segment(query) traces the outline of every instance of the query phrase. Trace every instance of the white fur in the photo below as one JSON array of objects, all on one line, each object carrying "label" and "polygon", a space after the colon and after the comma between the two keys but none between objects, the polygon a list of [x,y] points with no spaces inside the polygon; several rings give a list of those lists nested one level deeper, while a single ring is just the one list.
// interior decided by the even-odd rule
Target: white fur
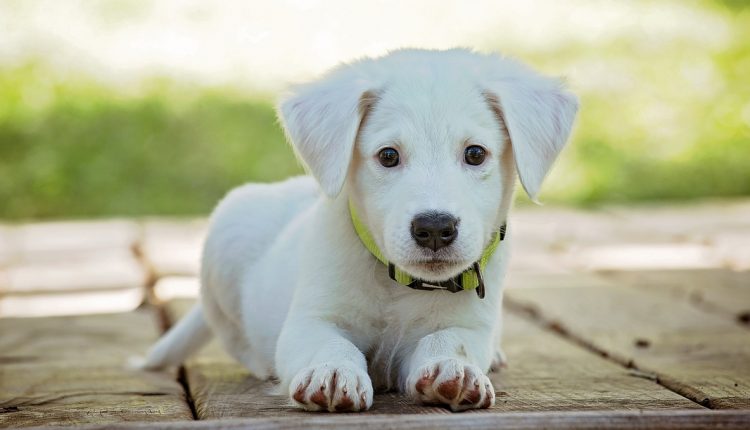
[{"label": "white fur", "polygon": [[[454,410],[485,407],[494,402],[494,391],[485,373],[503,357],[499,349],[502,284],[513,226],[484,271],[487,295],[482,301],[474,292],[415,291],[389,280],[386,268],[365,249],[352,226],[347,205],[350,198],[385,256],[405,271],[426,280],[439,281],[457,275],[479,258],[494,231],[507,219],[517,170],[528,193],[535,198],[543,179],[567,139],[577,106],[576,99],[555,80],[544,78],[512,60],[460,50],[440,51],[400,50],[378,59],[367,59],[340,67],[317,81],[297,88],[279,105],[280,116],[295,150],[314,177],[301,177],[274,184],[250,184],[234,190],[219,204],[212,217],[202,265],[202,315],[229,352],[260,378],[276,376],[296,404],[310,410],[367,409],[372,405],[373,387],[399,389],[420,402],[446,404]],[[435,251],[418,247],[410,235],[411,219],[418,213],[430,210],[448,212],[460,219],[458,237],[452,245]],[[155,346],[144,367],[155,368],[179,362],[194,349],[193,332],[205,325],[199,307]],[[467,145],[481,145],[489,152],[486,162],[472,167],[462,160]],[[380,166],[376,153],[385,146],[399,150],[401,163],[394,168]],[[454,397],[446,394],[451,383],[459,388]],[[426,265],[434,257],[446,262]]]}]

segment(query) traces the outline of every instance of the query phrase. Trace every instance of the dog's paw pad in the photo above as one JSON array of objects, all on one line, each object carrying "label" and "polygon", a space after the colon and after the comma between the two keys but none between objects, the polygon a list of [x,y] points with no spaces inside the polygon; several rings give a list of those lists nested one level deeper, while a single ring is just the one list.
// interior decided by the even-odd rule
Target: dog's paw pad
[{"label": "dog's paw pad", "polygon": [[447,399],[455,399],[460,394],[462,386],[462,382],[460,377],[457,377],[452,380],[447,381],[440,384],[437,388],[437,392],[442,396]]},{"label": "dog's paw pad", "polygon": [[449,359],[427,365],[414,372],[414,376],[407,381],[409,393],[419,402],[423,404],[436,404],[445,405],[456,411],[479,408],[489,408],[494,404],[495,396],[493,387],[487,376],[476,366],[463,364],[457,360]]},{"label": "dog's paw pad", "polygon": [[325,364],[320,366],[312,367],[303,370],[295,377],[290,386],[291,399],[298,405],[307,410],[337,412],[368,410],[372,406],[373,391],[372,384],[367,373],[348,365]]}]

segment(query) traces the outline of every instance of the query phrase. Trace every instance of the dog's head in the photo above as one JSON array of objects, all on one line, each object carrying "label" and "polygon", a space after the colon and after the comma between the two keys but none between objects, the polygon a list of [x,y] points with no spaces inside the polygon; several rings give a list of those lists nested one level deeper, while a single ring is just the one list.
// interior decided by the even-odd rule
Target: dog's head
[{"label": "dog's head", "polygon": [[577,99],[556,80],[542,77],[517,62],[494,55],[487,56],[463,50],[439,51],[400,50],[378,59],[368,59],[337,68],[318,81],[295,88],[292,94],[280,103],[279,114],[289,138],[298,155],[329,197],[351,199],[381,251],[389,261],[417,278],[440,282],[456,275],[478,260],[493,234],[505,220],[512,197],[516,172],[530,198],[535,199],[545,176],[567,140],[577,109]]}]

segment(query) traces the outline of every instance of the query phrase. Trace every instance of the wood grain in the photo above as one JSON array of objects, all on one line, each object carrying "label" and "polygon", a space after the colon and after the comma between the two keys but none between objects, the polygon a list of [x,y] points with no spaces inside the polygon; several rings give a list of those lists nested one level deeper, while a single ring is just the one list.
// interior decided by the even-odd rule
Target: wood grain
[{"label": "wood grain", "polygon": [[134,310],[143,300],[147,275],[143,267],[134,257],[130,249],[108,249],[93,253],[76,254],[72,256],[62,255],[57,262],[40,262],[20,263],[9,267],[0,273],[0,316],[7,317],[47,316],[110,312],[122,312]]},{"label": "wood grain", "polygon": [[634,287],[666,293],[678,299],[692,304],[706,311],[716,313],[742,323],[744,318],[750,317],[750,272],[741,272],[723,269],[717,270],[668,270],[646,271],[610,271],[601,273],[607,279]]},{"label": "wood grain", "polygon": [[51,293],[29,294],[0,294],[0,317],[42,317],[68,315],[97,314],[104,312],[127,312],[135,309],[142,304],[145,293],[143,288],[133,287],[134,288],[82,292],[76,291],[61,294]]},{"label": "wood grain", "polygon": [[7,285],[5,292],[14,295],[48,293],[63,293],[71,291],[93,291],[118,289],[141,288],[145,285],[146,273],[129,248],[115,248],[70,256],[62,254],[55,262],[31,262],[12,265],[6,269],[7,277]]},{"label": "wood grain", "polygon": [[112,220],[108,221],[88,221],[35,223],[0,229],[0,317],[48,316],[70,314],[93,313],[133,310],[141,302],[148,275],[133,253],[134,247],[138,240],[139,228],[136,222]]},{"label": "wood grain", "polygon": [[700,309],[686,302],[655,291],[608,284],[592,287],[555,288],[554,277],[550,277],[548,287],[512,289],[508,291],[508,302],[518,308],[526,309],[544,323],[623,364],[633,366],[657,378],[660,383],[703,405],[713,408],[750,408],[750,332],[729,319]]},{"label": "wood grain", "polygon": [[114,249],[129,249],[139,240],[140,228],[136,222],[124,220],[103,220],[101,221],[74,221],[31,223],[7,228],[3,239],[8,249],[10,263],[47,262],[57,261],[61,258],[71,258],[78,254],[89,255]]},{"label": "wood grain", "polygon": [[[466,428],[477,429],[535,430],[540,429],[562,430],[573,429],[653,429],[676,430],[710,429],[743,430],[748,428],[750,417],[746,411],[726,411],[693,410],[689,411],[617,411],[595,412],[512,412],[506,413],[470,412],[447,415],[373,415],[312,413],[287,417],[219,420],[167,423],[127,423],[111,425],[82,426],[85,430],[106,429],[142,429],[147,428],[166,429],[207,429],[224,430],[247,429],[261,430],[280,429],[348,429],[355,428],[365,430],[401,429],[410,430],[422,429],[453,430]],[[52,427],[40,427],[48,430]]]},{"label": "wood grain", "polygon": [[495,409],[506,411],[543,411],[628,410],[700,409],[700,406],[640,375],[622,367],[529,322],[508,311],[504,314],[505,330],[504,348],[509,360],[509,366],[498,374],[493,374],[492,379],[498,395]]},{"label": "wood grain", "polygon": [[[505,346],[511,365],[505,370],[491,375],[497,394],[497,402],[494,411],[551,411],[677,409],[702,409],[699,405],[627,370],[509,313],[506,320],[507,325]],[[186,373],[199,419],[309,415],[290,406],[287,397],[273,394],[274,383],[257,380],[224,353],[217,343],[213,343],[186,364]],[[365,415],[392,414],[448,414],[447,409],[419,406],[404,396],[392,393],[376,394],[373,408]],[[190,300],[171,301],[167,308],[170,319],[174,320],[189,309]]]},{"label": "wood grain", "polygon": [[79,425],[89,423],[106,424],[127,421],[164,421],[193,419],[183,391],[174,373],[150,373],[127,370],[125,366],[128,357],[143,353],[156,336],[156,324],[149,309],[123,314],[33,319],[0,319],[0,427],[24,427],[38,425]]},{"label": "wood grain", "polygon": [[197,219],[192,221],[148,220],[143,223],[143,237],[140,247],[140,251],[150,266],[150,270],[158,277],[171,276],[193,276],[198,274],[200,256],[207,227],[206,221],[202,219]]}]

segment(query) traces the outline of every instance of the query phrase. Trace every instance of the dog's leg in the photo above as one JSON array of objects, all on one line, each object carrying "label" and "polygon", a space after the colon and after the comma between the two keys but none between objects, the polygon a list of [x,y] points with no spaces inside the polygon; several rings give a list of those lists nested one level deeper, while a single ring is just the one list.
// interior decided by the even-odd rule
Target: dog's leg
[{"label": "dog's leg", "polygon": [[449,328],[432,333],[422,338],[404,369],[406,377],[404,390],[418,402],[424,404],[441,404],[449,406],[454,412],[474,408],[487,408],[493,405],[495,400],[495,393],[491,383],[485,372],[489,366],[494,351],[488,350],[491,343],[483,331],[460,328]]},{"label": "dog's leg", "polygon": [[503,318],[498,318],[495,329],[494,343],[496,346],[490,368],[490,371],[497,372],[508,367],[508,359],[501,346],[502,342],[503,322]]},{"label": "dog's leg", "polygon": [[371,408],[373,397],[373,386],[367,371],[366,357],[334,324],[316,319],[300,318],[293,321],[287,321],[279,339],[277,350],[277,364],[279,375],[284,383],[288,382],[289,394],[293,402],[307,410],[336,412],[365,410]]}]

